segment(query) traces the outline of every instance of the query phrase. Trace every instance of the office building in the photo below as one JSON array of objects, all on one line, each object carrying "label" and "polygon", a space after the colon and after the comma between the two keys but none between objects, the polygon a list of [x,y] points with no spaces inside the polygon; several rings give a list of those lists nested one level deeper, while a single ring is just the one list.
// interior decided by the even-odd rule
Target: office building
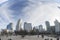
[{"label": "office building", "polygon": [[56,20],[54,21],[55,25],[55,30],[56,34],[58,32],[60,32],[60,22],[59,24],[58,20]]},{"label": "office building", "polygon": [[51,29],[49,21],[46,21],[47,32],[51,32]]},{"label": "office building", "polygon": [[16,26],[16,31],[20,31],[22,27],[22,21],[23,20],[19,19]]},{"label": "office building", "polygon": [[44,30],[42,25],[39,25],[39,32],[43,32]]},{"label": "office building", "polygon": [[7,30],[13,30],[13,23],[9,23],[7,26]]},{"label": "office building", "polygon": [[51,32],[54,33],[55,33],[55,26],[51,26]]},{"label": "office building", "polygon": [[25,31],[30,32],[32,29],[32,24],[30,23],[24,22],[24,30],[27,30]]}]

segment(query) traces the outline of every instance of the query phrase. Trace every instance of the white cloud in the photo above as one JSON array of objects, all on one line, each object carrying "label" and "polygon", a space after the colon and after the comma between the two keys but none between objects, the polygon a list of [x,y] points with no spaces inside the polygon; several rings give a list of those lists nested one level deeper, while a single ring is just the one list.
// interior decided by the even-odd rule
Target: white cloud
[{"label": "white cloud", "polygon": [[33,23],[33,25],[38,25],[43,24],[45,28],[45,21],[50,21],[51,25],[54,25],[54,20],[56,19],[60,20],[60,16],[59,18],[60,14],[60,9],[56,6],[59,6],[59,4],[54,2],[55,3],[48,3],[44,4],[44,3],[37,2],[36,4],[34,3],[35,4],[31,4],[24,9],[26,10],[24,10],[27,15],[29,15],[30,19],[29,17],[28,23],[29,22]]},{"label": "white cloud", "polygon": [[[24,16],[26,13],[27,18],[28,17],[25,21],[31,22],[33,25],[38,25],[43,24],[45,28],[45,22],[46,20],[50,21],[51,25],[55,23],[54,22],[55,18],[59,20],[60,20],[60,16],[59,18],[60,14],[60,9],[56,6],[59,6],[60,4],[53,2],[55,3],[49,3],[45,1],[45,3],[38,0],[34,1],[36,0],[31,1],[33,0],[30,0],[30,3],[27,3],[30,5],[26,7],[23,9],[24,14],[25,12]],[[0,7],[0,15],[3,17],[0,17],[5,19],[6,20],[0,19],[4,21],[2,23],[2,27],[3,27],[7,25],[9,22],[17,22],[13,20],[15,19],[11,17],[13,17],[15,16],[11,14],[12,11],[8,9],[8,6],[10,5],[5,4],[7,5],[2,5],[4,6]],[[23,17],[22,15],[23,19],[25,18]],[[2,14],[1,15],[1,13],[2,13]],[[6,23],[6,24],[5,25],[5,23]],[[1,26],[1,25],[0,24],[0,26]],[[3,26],[3,25],[4,25],[4,26]]]},{"label": "white cloud", "polygon": [[0,30],[6,28],[7,26],[10,22],[14,22],[12,18],[11,19],[12,15],[10,13],[12,12],[8,10],[8,6],[9,6],[7,2],[5,5],[4,3],[4,5],[0,7]]},{"label": "white cloud", "polygon": [[4,2],[8,0],[0,0],[0,3],[3,3]]}]

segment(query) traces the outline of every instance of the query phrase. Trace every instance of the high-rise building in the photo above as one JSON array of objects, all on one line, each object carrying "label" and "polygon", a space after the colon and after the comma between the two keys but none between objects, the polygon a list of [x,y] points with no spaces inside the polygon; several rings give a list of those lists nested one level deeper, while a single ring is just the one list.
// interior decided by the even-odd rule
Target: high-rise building
[{"label": "high-rise building", "polygon": [[49,21],[46,21],[47,32],[51,32],[51,29]]},{"label": "high-rise building", "polygon": [[55,25],[55,30],[56,34],[58,32],[60,32],[60,22],[59,24],[58,20],[56,20],[54,21]]},{"label": "high-rise building", "polygon": [[33,27],[33,30],[36,31],[36,29],[37,28]]},{"label": "high-rise building", "polygon": [[54,32],[55,34],[55,26],[51,26],[51,32]]},{"label": "high-rise building", "polygon": [[25,31],[30,32],[32,29],[32,24],[30,23],[24,22],[24,30],[27,30]]},{"label": "high-rise building", "polygon": [[36,33],[37,29],[39,32],[39,29],[37,27],[39,26],[34,26],[33,28],[33,32],[34,30]]},{"label": "high-rise building", "polygon": [[13,23],[11,23],[7,25],[7,30],[13,30]]},{"label": "high-rise building", "polygon": [[19,19],[16,26],[16,31],[20,31],[22,26],[22,21],[23,20]]},{"label": "high-rise building", "polygon": [[43,32],[44,30],[42,25],[39,25],[39,32]]}]

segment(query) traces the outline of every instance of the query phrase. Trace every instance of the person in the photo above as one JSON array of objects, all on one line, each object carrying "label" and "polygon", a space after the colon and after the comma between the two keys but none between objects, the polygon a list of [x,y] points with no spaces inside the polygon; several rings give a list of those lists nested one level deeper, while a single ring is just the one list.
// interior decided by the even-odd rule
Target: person
[{"label": "person", "polygon": [[50,40],[52,40],[51,38]]},{"label": "person", "polygon": [[44,40],[48,40],[50,39],[46,39]]},{"label": "person", "polygon": [[38,37],[39,39],[39,34]]},{"label": "person", "polygon": [[11,38],[7,40],[13,40]]},{"label": "person", "polygon": [[1,37],[0,39],[1,40]]},{"label": "person", "polygon": [[59,40],[59,37],[56,39]]},{"label": "person", "polygon": [[21,35],[22,38],[26,37],[24,36],[26,35]]},{"label": "person", "polygon": [[43,39],[44,37],[43,33],[42,35],[41,35]]}]

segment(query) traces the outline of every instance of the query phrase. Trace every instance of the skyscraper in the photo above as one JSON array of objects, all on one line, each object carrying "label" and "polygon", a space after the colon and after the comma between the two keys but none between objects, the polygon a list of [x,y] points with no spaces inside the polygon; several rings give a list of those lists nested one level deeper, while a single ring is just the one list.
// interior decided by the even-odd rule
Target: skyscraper
[{"label": "skyscraper", "polygon": [[42,25],[39,25],[39,32],[43,32],[44,30]]},{"label": "skyscraper", "polygon": [[24,30],[27,30],[25,31],[30,32],[32,29],[32,24],[30,23],[24,22]]},{"label": "skyscraper", "polygon": [[51,32],[55,33],[55,26],[51,26]]},{"label": "skyscraper", "polygon": [[16,26],[16,31],[20,31],[22,26],[22,21],[23,20],[19,19]]},{"label": "skyscraper", "polygon": [[49,21],[46,21],[47,32],[51,32],[51,29]]},{"label": "skyscraper", "polygon": [[55,25],[55,30],[56,34],[58,32],[60,32],[60,22],[59,24],[58,20],[56,20],[54,21]]},{"label": "skyscraper", "polygon": [[7,30],[13,30],[13,23],[11,23],[7,25]]}]

